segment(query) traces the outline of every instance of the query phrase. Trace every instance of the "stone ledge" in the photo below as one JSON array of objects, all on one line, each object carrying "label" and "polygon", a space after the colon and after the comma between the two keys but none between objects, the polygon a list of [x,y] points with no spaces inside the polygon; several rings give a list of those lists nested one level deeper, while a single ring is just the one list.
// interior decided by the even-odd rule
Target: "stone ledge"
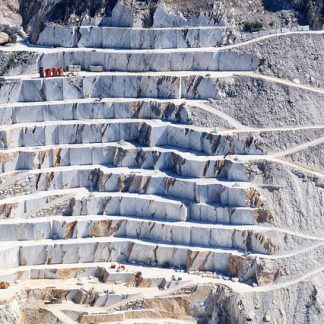
[{"label": "stone ledge", "polygon": [[6,224],[5,219],[29,219],[45,217],[47,215],[95,215],[117,215],[125,217],[132,217],[136,216],[144,219],[157,220],[181,221],[188,220],[197,221],[209,224],[255,225],[261,221],[257,218],[258,213],[267,211],[261,208],[241,207],[226,207],[215,204],[205,204],[181,200],[169,199],[154,195],[134,194],[114,192],[109,193],[97,192],[89,193],[86,189],[74,188],[75,189],[53,190],[9,198],[2,200],[1,207],[1,216]]},{"label": "stone ledge", "polygon": [[23,241],[51,239],[70,239],[94,237],[106,237],[113,236],[149,240],[169,244],[174,244],[189,245],[198,247],[225,248],[269,254],[279,254],[289,251],[293,251],[297,241],[301,248],[316,242],[316,240],[307,239],[289,234],[283,231],[278,231],[274,228],[268,228],[256,226],[240,226],[213,224],[205,224],[190,222],[181,222],[159,221],[134,217],[86,215],[84,216],[57,216],[33,219],[19,219],[0,222],[0,230],[5,234],[0,239],[2,241]]},{"label": "stone ledge", "polygon": [[159,28],[134,28],[112,27],[99,27],[95,26],[81,27],[67,27],[56,25],[47,25],[40,34],[37,41],[37,45],[45,46],[68,47],[112,48],[132,48],[136,49],[165,48],[188,48],[221,46],[223,43],[223,35],[227,29],[223,27],[203,27]]},{"label": "stone ledge", "polygon": [[41,146],[63,144],[106,143],[120,141],[137,142],[142,146],[171,146],[186,150],[202,152],[209,155],[225,155],[229,154],[236,155],[259,155],[264,154],[263,150],[258,147],[256,138],[247,132],[241,132],[237,133],[228,131],[218,132],[209,130],[205,128],[172,124],[156,120],[132,120],[134,119],[106,120],[102,119],[100,120],[60,121],[19,124],[0,127],[0,149],[23,147]]},{"label": "stone ledge", "polygon": [[183,245],[171,245],[159,243],[150,243],[145,241],[139,240],[109,237],[110,238],[80,239],[63,240],[53,241],[48,240],[40,241],[26,241],[18,242],[20,246],[4,250],[0,249],[0,252],[5,258],[15,260],[10,265],[2,263],[5,259],[1,258],[0,264],[3,269],[12,267],[33,265],[50,264],[105,262],[114,261],[142,262],[146,264],[153,262],[161,266],[167,262],[171,266],[185,265],[189,271],[190,270],[220,271],[226,273],[233,257],[243,260],[241,266],[235,270],[237,276],[242,275],[244,279],[248,279],[252,275],[246,273],[247,269],[255,266],[256,259],[254,255],[246,256],[236,250],[222,249],[199,248]]},{"label": "stone ledge", "polygon": [[[58,101],[78,99],[97,98],[117,98],[176,99],[207,100],[212,99],[219,100],[222,96],[220,80],[225,80],[225,83],[234,83],[235,77],[234,72],[214,72],[210,75],[206,75],[205,71],[194,71],[192,72],[185,71],[181,72],[150,72],[137,73],[113,72],[107,72],[100,74],[85,72],[73,77],[55,77],[42,79],[35,76],[28,76],[21,78],[6,77],[0,85],[0,103],[31,102]],[[237,72],[238,77],[241,72]]]},{"label": "stone ledge", "polygon": [[[244,163],[227,159],[222,156],[209,156],[195,152],[183,151],[173,147],[141,147],[128,142],[119,143],[117,142],[102,144],[71,144],[53,145],[41,147],[24,147],[0,151],[0,164],[6,178],[5,173],[20,170],[30,170],[64,166],[76,166],[86,164],[111,165],[117,167],[124,167],[150,169],[169,170],[180,176],[199,178],[212,177],[216,177],[226,179],[230,181],[248,181]],[[72,158],[76,156],[84,156],[88,154],[92,160]]]},{"label": "stone ledge", "polygon": [[190,112],[188,106],[183,103],[177,103],[164,101],[144,100],[143,101],[137,100],[122,102],[104,99],[95,99],[86,101],[81,99],[77,102],[66,103],[61,101],[51,103],[43,102],[39,102],[32,104],[8,105],[0,107],[0,125],[8,125],[24,123],[70,120],[105,119],[159,119],[186,124],[190,123]]},{"label": "stone ledge", "polygon": [[47,67],[56,66],[68,66],[71,64],[77,64],[81,66],[83,71],[89,71],[91,65],[101,65],[105,71],[120,71],[135,72],[154,71],[158,72],[169,71],[253,71],[257,69],[259,62],[258,56],[254,54],[244,54],[234,51],[220,51],[220,50],[200,52],[196,51],[171,51],[159,53],[137,53],[122,53],[124,52],[117,53],[98,51],[92,52],[79,50],[75,51],[70,50],[68,51],[61,51],[46,53],[42,54],[39,59],[39,66]]},{"label": "stone ledge", "polygon": [[[4,199],[1,202],[1,218],[16,218],[43,217],[47,213],[46,208],[48,208],[47,203],[53,203],[57,197],[62,197],[66,199],[65,209],[63,210],[64,214],[78,215],[91,214],[96,214],[100,215],[107,214],[121,215],[125,216],[130,215],[144,217],[162,218],[177,220],[183,220],[187,219],[187,208],[183,201],[163,197],[155,195],[135,194],[130,193],[112,192],[108,193],[104,192],[93,192],[86,195],[87,189],[73,188],[72,190],[66,189],[62,190],[62,195],[60,195],[60,190],[50,190],[27,195]],[[64,196],[63,191],[69,191],[69,195]],[[80,199],[80,192],[84,193]],[[75,190],[75,195],[72,194]],[[44,213],[41,212],[45,209]]]},{"label": "stone ledge", "polygon": [[[212,178],[199,179],[195,178],[185,178],[169,172],[152,171],[143,169],[111,168],[98,165],[90,165],[88,166],[69,166],[50,168],[39,170],[23,171],[20,175],[19,180],[13,183],[12,186],[8,184],[0,193],[1,198],[20,196],[27,193],[32,194],[40,191],[68,189],[83,187],[93,191],[106,192],[126,192],[142,194],[152,194],[160,196],[169,197],[173,199],[183,199],[193,201],[200,203],[217,203],[225,207],[257,207],[253,204],[258,204],[255,198],[250,199],[249,196],[255,197],[258,195],[256,189],[252,188],[250,183],[246,182],[235,183],[227,181],[223,181]],[[0,178],[1,182],[6,184],[6,178],[2,174]],[[253,190],[253,194],[249,193]]]}]

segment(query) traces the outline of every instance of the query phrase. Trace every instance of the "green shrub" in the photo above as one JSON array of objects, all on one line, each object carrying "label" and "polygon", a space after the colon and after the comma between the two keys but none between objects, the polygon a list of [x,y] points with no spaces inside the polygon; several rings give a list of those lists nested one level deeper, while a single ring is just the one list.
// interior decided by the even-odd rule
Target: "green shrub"
[{"label": "green shrub", "polygon": [[263,23],[260,21],[248,21],[244,23],[244,31],[247,32],[256,32],[260,31],[263,27]]}]

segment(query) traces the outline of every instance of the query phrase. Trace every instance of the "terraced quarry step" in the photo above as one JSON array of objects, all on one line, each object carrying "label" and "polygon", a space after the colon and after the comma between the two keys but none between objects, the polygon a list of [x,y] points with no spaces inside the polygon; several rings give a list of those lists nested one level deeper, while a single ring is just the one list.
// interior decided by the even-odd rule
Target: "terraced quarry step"
[{"label": "terraced quarry step", "polygon": [[[84,215],[82,216],[56,216],[31,219],[16,219],[4,221],[0,224],[0,229],[4,234],[0,239],[0,241],[24,241],[54,239],[72,239],[94,237],[106,237],[113,236],[155,241],[156,242],[204,247],[235,249],[265,254],[282,254],[293,251],[297,243],[303,248],[319,242],[315,239],[307,238],[297,234],[291,234],[284,231],[277,231],[276,228],[264,227],[258,225],[252,226],[245,225],[241,226],[177,221],[165,220],[167,221],[146,219],[128,216],[129,217],[105,215]],[[284,245],[284,250],[278,247]]]},{"label": "terraced quarry step", "polygon": [[80,27],[67,27],[47,25],[40,34],[36,44],[43,46],[79,47],[102,48],[139,48],[143,49],[154,48],[186,48],[197,47],[220,46],[224,43],[222,39],[226,27],[198,27],[164,28],[133,28],[111,27],[84,26]]},{"label": "terraced quarry step", "polygon": [[103,67],[104,71],[117,71],[138,72],[153,71],[157,72],[176,71],[253,71],[257,69],[259,62],[259,58],[253,54],[243,54],[233,51],[225,51],[217,49],[211,49],[204,51],[198,51],[195,49],[183,51],[173,50],[151,53],[145,50],[133,51],[135,50],[90,50],[81,49],[76,50],[70,49],[62,51],[58,50],[55,52],[51,51],[40,55],[36,63],[39,66],[47,67],[52,66],[65,66],[77,64],[81,66],[82,70],[89,71],[91,65],[98,65]]},{"label": "terraced quarry step", "polygon": [[[226,267],[229,260],[232,255],[236,256],[240,258],[244,258],[243,254],[235,250],[221,249],[198,248],[184,245],[178,245],[158,244],[140,240],[111,237],[105,238],[95,238],[59,240],[20,241],[18,245],[11,243],[0,244],[1,266],[5,265],[4,260],[10,259],[12,262],[5,267],[16,267],[20,265],[37,265],[46,264],[102,262],[124,260],[142,262],[146,263],[154,261],[161,265],[167,262],[171,265],[188,265],[192,270],[200,268],[218,270],[225,272]],[[253,255],[250,257],[245,257],[252,262],[254,260]],[[202,264],[207,256],[208,261],[205,266]],[[173,249],[174,253],[170,253]]]},{"label": "terraced quarry step", "polygon": [[[102,283],[112,283],[119,280],[121,283],[128,282],[132,283],[135,274],[133,269],[137,267],[129,264],[125,271],[121,271],[116,268],[111,268],[114,263],[94,262],[92,263],[80,263],[65,265],[67,264],[47,265],[21,266],[18,273],[18,268],[14,268],[0,271],[0,278],[10,282],[24,278],[27,280],[40,279],[62,279],[69,280],[67,279],[77,278],[79,282],[85,280],[98,279]],[[169,285],[171,280],[171,275],[164,278],[156,272],[157,271],[148,271],[144,274],[144,278],[148,280],[148,286],[158,286],[163,279],[167,279],[165,285]],[[169,269],[165,271],[172,272]]]},{"label": "terraced quarry step", "polygon": [[31,147],[22,147],[10,149],[0,150],[1,167],[3,172],[8,172],[18,170],[28,170],[45,168],[49,167],[87,165],[95,164],[104,165],[111,165],[117,167],[169,170],[180,176],[200,178],[211,177],[217,177],[229,180],[238,181],[248,181],[244,163],[227,159],[222,156],[209,156],[201,152],[196,152],[189,150],[185,150],[174,147],[145,147],[124,141],[101,144],[96,143],[82,144],[66,144]]},{"label": "terraced quarry step", "polygon": [[63,144],[100,143],[107,143],[125,140],[126,141],[136,142],[144,146],[173,146],[182,149],[200,152],[211,155],[242,154],[257,155],[263,153],[263,149],[259,148],[253,136],[245,133],[237,133],[230,131],[209,131],[208,129],[194,126],[190,126],[176,125],[169,123],[156,120],[112,119],[98,119],[100,120],[64,121],[53,121],[34,123],[17,124],[6,126],[0,126],[0,149],[20,147],[41,146]]},{"label": "terraced quarry step", "polygon": [[[136,215],[146,217],[152,217],[157,219],[164,218],[183,220],[187,218],[187,209],[183,201],[158,196],[133,193],[109,192],[94,192],[84,195],[88,191],[86,189],[82,190],[69,190],[70,196],[65,199],[69,201],[66,209],[70,214],[75,215],[96,214],[100,215],[104,214]],[[53,200],[58,196],[65,194],[59,190],[48,190],[25,196],[18,196],[14,198],[6,198],[1,201],[3,209],[2,218],[34,217],[33,214],[38,211],[42,211],[46,206],[40,204],[41,202],[45,203],[49,200]]]},{"label": "terraced quarry step", "polygon": [[60,101],[50,102],[20,103],[12,103],[0,105],[0,117],[1,125],[22,124],[20,123],[68,120],[99,119],[128,119],[132,118],[147,119],[158,119],[185,124],[190,123],[190,112],[186,104],[183,101],[143,99],[102,99],[97,98],[93,99],[87,99],[73,100],[69,103]]},{"label": "terraced quarry step", "polygon": [[244,72],[219,72],[207,73],[203,71],[194,72],[186,71],[184,72],[145,72],[141,73],[121,72],[103,72],[99,74],[92,72],[81,72],[77,76],[65,77],[39,78],[38,75],[28,75],[17,78],[13,77],[6,77],[1,81],[0,96],[0,103],[53,101],[77,99],[92,98],[148,98],[171,99],[179,99],[183,98],[204,100],[209,99],[221,99],[221,92],[219,88],[219,80],[223,78],[231,80],[236,75],[244,75]]},{"label": "terraced quarry step", "polygon": [[[172,266],[182,265],[191,270],[217,271],[247,279],[252,275],[246,272],[252,268],[256,276],[261,277],[263,269],[261,265],[265,263],[269,265],[275,266],[275,264],[283,266],[288,262],[297,258],[302,259],[308,258],[310,254],[320,256],[308,266],[317,265],[323,262],[324,254],[324,243],[316,244],[299,251],[278,256],[272,256],[260,254],[251,254],[247,255],[236,250],[226,249],[218,249],[199,247],[194,247],[185,245],[156,243],[143,240],[111,237],[105,238],[95,238],[59,240],[20,241],[18,245],[10,242],[0,243],[1,266],[7,268],[20,266],[48,264],[73,263],[105,262],[114,261],[142,262],[148,264],[155,263],[161,266],[167,263]],[[295,268],[290,270],[289,275],[301,275],[303,269],[299,265]],[[233,262],[237,262],[240,266],[235,269],[231,268]]]},{"label": "terraced quarry step", "polygon": [[[27,192],[34,193],[35,191],[68,189],[78,187],[84,187],[92,191],[111,192],[127,192],[143,194],[152,194],[188,200],[203,203],[218,203],[225,206],[238,207],[254,206],[257,202],[257,194],[255,189],[250,187],[250,183],[242,182],[233,182],[218,180],[214,178],[207,178],[201,179],[180,177],[174,173],[140,169],[118,168],[111,168],[98,165],[93,165],[89,166],[69,166],[50,168],[20,172],[19,185],[24,187]],[[15,192],[14,188],[17,187],[17,182],[13,182],[13,189],[8,185],[6,189],[11,196],[19,195],[19,192]],[[6,182],[6,177],[10,178],[18,173],[9,173],[0,175],[1,183]],[[4,199],[5,194],[2,195]]]},{"label": "terraced quarry step", "polygon": [[90,192],[86,189],[77,187],[72,189],[51,190],[25,194],[7,198],[1,200],[1,212],[0,216],[2,219],[28,218],[42,217],[52,213],[55,215],[85,215],[90,214],[107,215],[136,216],[145,218],[179,220],[192,219],[207,222],[226,224],[257,224],[259,221],[259,213],[268,213],[261,208],[253,207],[228,207],[216,204],[197,203],[193,201],[168,198],[157,195],[119,192]]},{"label": "terraced quarry step", "polygon": [[[45,48],[23,46],[16,52],[22,56],[29,52],[33,53],[25,58],[29,63],[20,68],[20,75],[38,74],[40,67],[64,66],[73,65],[80,65],[83,71],[90,71],[90,66],[102,66],[104,71],[115,72],[137,72],[204,71],[216,72],[217,71],[255,71],[260,63],[259,58],[255,54],[249,53],[243,54],[235,50],[222,50],[211,47],[180,50],[182,49],[146,50],[147,49],[136,50],[132,49],[128,50],[113,49],[69,48]],[[16,75],[10,68],[4,75]],[[5,52],[10,52],[10,48],[3,47]]]}]

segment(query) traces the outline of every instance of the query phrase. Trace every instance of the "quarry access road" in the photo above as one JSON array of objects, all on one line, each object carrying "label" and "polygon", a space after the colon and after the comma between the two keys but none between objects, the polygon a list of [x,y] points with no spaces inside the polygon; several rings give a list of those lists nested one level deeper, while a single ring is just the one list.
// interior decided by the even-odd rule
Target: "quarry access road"
[{"label": "quarry access road", "polygon": [[[189,286],[199,284],[203,284],[226,285],[235,291],[240,293],[257,292],[264,292],[282,289],[308,279],[317,274],[324,271],[324,266],[317,268],[302,275],[282,282],[254,287],[240,282],[235,282],[221,278],[214,278],[207,276],[202,276],[198,274],[184,273],[179,273],[172,269],[164,269],[151,267],[120,263],[125,265],[129,271],[135,273],[141,271],[144,277],[151,278],[158,278],[163,277],[170,281],[174,274],[176,277],[181,276],[185,286]],[[93,284],[86,282],[81,286],[76,284],[78,279],[71,278],[64,281],[60,279],[43,279],[22,281],[12,286],[6,292],[6,296],[2,299],[10,298],[21,289],[33,289],[51,287],[61,289],[67,286],[77,289],[84,288],[89,289],[102,286],[102,283],[97,284]],[[10,272],[20,271],[42,269],[55,269],[97,267],[110,267],[111,263],[102,263],[97,263],[62,264],[54,265],[23,266]],[[58,304],[61,310],[69,310],[84,311],[84,305],[79,305],[71,303]],[[176,286],[166,290],[157,292],[161,297],[175,292],[184,286]],[[155,289],[149,288],[145,288],[145,296],[142,296],[142,289],[137,295],[137,299],[147,297],[150,290],[150,296],[156,296]],[[106,309],[106,307],[97,307],[93,308],[87,307],[87,311],[91,313],[99,313]],[[118,293],[127,293],[128,290],[133,291],[132,287],[126,287],[121,284],[118,289]],[[110,306],[106,306],[110,309],[117,307],[116,304]],[[127,299],[126,304],[131,300]],[[9,269],[4,272],[9,273]],[[109,283],[110,287],[112,287],[112,283]],[[113,287],[117,289],[116,285]]]},{"label": "quarry access road", "polygon": [[324,172],[320,172],[312,169],[308,167],[301,164],[292,162],[285,160],[277,158],[272,158],[271,156],[268,158],[266,158],[267,160],[279,163],[306,173],[311,174],[319,178],[324,178]]},{"label": "quarry access road", "polygon": [[207,104],[196,102],[192,103],[187,100],[185,101],[191,106],[197,107],[202,109],[219,117],[228,122],[228,124],[237,129],[241,129],[244,130],[250,127],[245,126],[238,121],[227,114],[210,106]]},{"label": "quarry access road", "polygon": [[[39,303],[39,308],[46,310],[50,312],[60,321],[64,324],[77,324],[79,323],[73,320],[67,315],[62,311],[62,308],[60,304],[49,304],[47,305]],[[70,310],[70,308],[73,305],[68,305],[71,306],[66,310]]]},{"label": "quarry access road", "polygon": [[266,292],[280,289],[289,287],[289,286],[297,284],[311,278],[321,272],[324,272],[324,266],[323,266],[306,273],[305,274],[286,281],[274,284],[267,285],[255,287],[253,288],[247,287],[247,292],[251,291],[258,292]]},{"label": "quarry access road", "polygon": [[306,90],[319,93],[324,95],[324,90],[323,88],[315,87],[307,85],[296,83],[292,81],[280,78],[269,76],[254,72],[243,72],[243,76],[244,75],[261,79],[274,83],[276,83],[289,86],[290,87]]},{"label": "quarry access road", "polygon": [[[210,101],[206,100],[199,101],[197,100],[192,100],[184,99],[184,102],[188,104],[192,108],[196,107],[206,111],[217,116],[221,118],[233,127],[232,132],[255,132],[278,131],[293,131],[297,130],[316,129],[324,129],[324,125],[297,126],[277,127],[270,127],[260,128],[248,126],[244,125],[234,118],[227,114],[214,107],[210,106]],[[212,100],[216,102],[218,100]]]},{"label": "quarry access road", "polygon": [[226,157],[229,159],[233,158],[234,160],[241,161],[256,161],[260,160],[260,161],[264,160],[281,164],[292,168],[312,175],[320,178],[324,178],[324,172],[319,172],[301,164],[296,163],[285,160],[275,157],[274,157],[271,154],[267,155],[249,155],[245,156],[241,155],[240,156],[236,155],[230,155]]},{"label": "quarry access road", "polygon": [[256,128],[252,128],[245,126],[243,126],[243,129],[234,129],[230,131],[234,133],[245,132],[256,132],[260,133],[265,132],[273,132],[292,131],[307,130],[312,129],[316,130],[317,129],[322,129],[324,132],[324,125],[314,125],[310,126],[297,126],[277,127],[272,127]]},{"label": "quarry access road", "polygon": [[305,31],[289,32],[260,36],[253,38],[249,40],[228,45],[219,48],[223,50],[226,50],[233,49],[241,47],[247,45],[259,42],[265,40],[274,38],[279,37],[300,34],[320,35],[324,35],[324,30],[320,30],[316,31],[311,30],[309,31]]},{"label": "quarry access road", "polygon": [[282,151],[275,153],[269,154],[273,157],[280,157],[295,153],[306,149],[310,147],[316,146],[319,145],[324,144],[324,136],[319,138],[318,139],[307,142],[304,143]]}]

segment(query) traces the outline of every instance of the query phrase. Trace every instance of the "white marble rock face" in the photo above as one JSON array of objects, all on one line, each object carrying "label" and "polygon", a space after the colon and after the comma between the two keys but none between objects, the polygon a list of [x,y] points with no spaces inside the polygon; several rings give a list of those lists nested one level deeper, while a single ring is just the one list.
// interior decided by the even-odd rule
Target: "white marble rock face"
[{"label": "white marble rock face", "polygon": [[[66,48],[57,50],[51,49],[30,62],[35,70],[39,67],[79,65],[87,71],[94,66],[102,66],[105,73],[83,73],[76,77],[34,78],[3,78],[0,87],[0,233],[0,278],[4,278],[1,270],[31,265],[20,278],[58,278],[59,270],[37,269],[36,265],[71,264],[116,261],[142,262],[148,265],[185,267],[189,270],[218,271],[244,280],[251,279],[261,281],[283,264],[288,264],[295,247],[309,248],[314,240],[271,227],[274,221],[262,196],[262,189],[252,185],[251,167],[232,155],[261,155],[265,153],[257,144],[255,133],[208,129],[191,125],[191,109],[181,99],[205,100],[222,98],[227,87],[235,87],[235,75],[222,80],[213,73],[161,73],[171,71],[255,71],[259,64],[259,56],[220,49],[226,40],[228,28],[207,25],[214,22],[203,16],[190,20],[168,14],[161,6],[155,12],[152,25],[165,28],[130,28],[136,23],[132,14],[125,6],[118,4],[108,19],[85,18],[80,28],[48,25],[39,35],[38,44]],[[115,298],[100,294],[94,304],[100,306],[111,304]],[[320,264],[323,252],[320,247],[313,254],[312,267]],[[302,274],[300,262],[296,259],[296,267],[281,276]],[[88,266],[82,273],[87,276],[97,273],[96,269]],[[6,274],[11,281],[16,276]],[[202,23],[206,28],[196,26]]]},{"label": "white marble rock face", "polygon": [[155,28],[139,28],[135,29],[123,27],[106,27],[92,26],[70,27],[65,27],[54,25],[47,25],[40,34],[37,41],[37,45],[63,47],[70,48],[74,47],[97,48],[146,49],[161,49],[184,48],[215,47],[223,45],[223,34],[227,32],[225,27],[212,26],[206,27]]},{"label": "white marble rock face", "polygon": [[25,169],[29,170],[60,166],[79,166],[84,164],[105,165],[111,165],[117,167],[122,167],[169,170],[177,175],[181,176],[197,178],[212,177],[217,177],[232,181],[248,181],[248,177],[245,171],[244,163],[235,161],[227,160],[223,161],[210,159],[204,156],[199,160],[195,160],[195,158],[182,155],[182,153],[174,150],[165,150],[157,148],[146,148],[124,147],[116,143],[107,143],[94,146],[93,144],[83,144],[78,147],[74,145],[64,148],[44,148],[40,147],[36,149],[29,148],[17,150],[11,153],[1,153],[1,167],[6,172]]},{"label": "white marble rock face", "polygon": [[[51,220],[37,219],[27,222],[13,221],[0,224],[0,229],[6,232],[5,237],[0,237],[1,241],[14,241],[47,240],[55,237],[61,240],[89,238],[90,237],[108,237],[113,236],[121,238],[125,237],[169,244],[174,244],[215,248],[238,249],[243,251],[248,250],[258,253],[266,253],[275,254],[280,253],[279,246],[286,243],[286,247],[288,251],[293,249],[296,238],[292,235],[288,235],[271,230],[266,231],[250,230],[239,228],[215,226],[211,225],[208,227],[193,223],[184,224],[164,221],[120,216],[90,216],[85,217],[81,216],[75,216],[65,217],[59,216],[55,217]],[[311,240],[301,239],[300,244],[307,246],[311,244]]]},{"label": "white marble rock face", "polygon": [[[124,192],[154,195],[186,201],[193,201],[199,203],[219,204],[223,206],[232,207],[249,207],[250,203],[247,197],[251,189],[247,185],[240,187],[239,185],[216,180],[212,183],[197,183],[191,179],[182,178],[177,175],[148,171],[137,174],[130,173],[124,170],[120,169],[100,167],[90,167],[91,161],[87,161],[87,156],[86,154],[84,167],[62,167],[58,170],[54,168],[47,171],[36,172],[36,170],[29,173],[21,174],[20,179],[20,185],[25,187],[29,193],[35,193],[40,191],[69,189],[83,187],[97,191],[104,192]],[[19,187],[15,181],[14,183],[6,188],[7,192],[2,192],[2,198],[14,197],[19,194]]]},{"label": "white marble rock face", "polygon": [[15,125],[0,127],[0,148],[13,148],[65,144],[108,143],[121,141],[138,142],[143,146],[155,147],[156,146],[164,146],[204,153],[213,156],[223,156],[229,153],[234,154],[250,154],[259,155],[264,153],[262,149],[258,148],[256,144],[256,140],[253,136],[246,134],[231,135],[212,133],[207,132],[203,129],[187,127],[186,128],[167,123],[158,123],[148,120],[144,121],[136,120],[121,119],[120,121],[113,120],[79,121],[70,121],[38,124],[38,126],[24,126],[19,124]]},{"label": "white marble rock face", "polygon": [[125,76],[121,75],[105,75],[101,76],[88,76],[84,77],[80,76],[76,77],[66,78],[59,77],[43,79],[35,79],[15,81],[2,85],[0,89],[0,103],[17,102],[38,102],[58,100],[97,98],[100,96],[107,98],[148,98],[175,99],[179,98],[180,77],[167,76],[145,76],[129,75]]},{"label": "white marble rock face", "polygon": [[1,251],[4,257],[1,261],[10,259],[14,260],[15,265],[65,264],[77,263],[100,262],[105,262],[113,260],[126,260],[130,261],[135,260],[147,263],[155,262],[159,265],[163,265],[166,261],[171,265],[187,265],[190,270],[199,269],[209,270],[217,264],[217,270],[225,272],[231,255],[228,252],[220,253],[216,251],[196,251],[194,248],[176,247],[169,245],[160,246],[153,243],[140,243],[136,241],[120,239],[112,240],[108,238],[98,243],[91,239],[88,243],[74,240],[66,241],[61,240],[54,242],[48,241],[30,244],[24,244],[17,250],[8,250]]},{"label": "white marble rock face", "polygon": [[162,71],[233,71],[254,71],[258,67],[259,59],[255,54],[244,54],[234,51],[207,51],[203,52],[191,51],[185,51],[154,53],[125,53],[103,52],[97,51],[93,52],[85,51],[73,51],[69,51],[53,53],[45,53],[40,56],[39,65],[44,67],[55,66],[67,66],[75,64],[79,64],[83,70],[89,71],[91,65],[97,65],[102,66],[105,71],[125,71],[129,72]]},{"label": "white marble rock face", "polygon": [[[183,76],[165,75],[160,76],[152,75],[121,75],[109,74],[107,75],[93,75],[64,78],[59,77],[43,79],[28,79],[6,82],[0,87],[0,103],[28,102],[61,101],[65,100],[97,98],[102,96],[104,98],[126,98],[133,99],[137,98],[160,99],[198,99],[202,100],[215,99],[219,99],[223,96],[219,88],[219,78],[214,76],[188,75]],[[234,78],[227,77],[227,82],[234,85]],[[36,95],[32,94],[36,91]]]},{"label": "white marble rock face", "polygon": [[[242,253],[224,249],[200,248],[149,242],[133,239],[115,238],[107,237],[109,238],[91,239],[76,239],[52,241],[48,240],[35,242],[31,243],[27,241],[21,244],[19,248],[0,249],[1,257],[0,266],[8,266],[8,261],[11,266],[26,265],[49,264],[63,264],[116,261],[128,261],[132,262],[134,260],[148,264],[154,262],[158,265],[163,265],[167,263],[171,266],[185,266],[190,270],[220,271],[226,274],[238,277],[242,280],[246,280],[252,278],[256,275],[262,280],[262,267],[266,266],[269,269],[275,266],[275,260],[258,257],[257,261],[253,256],[247,257],[243,256]],[[323,258],[323,249],[320,247],[315,250],[320,258],[314,258],[313,266],[319,265]],[[293,269],[289,269],[289,273],[282,276],[301,274],[301,269],[299,266]],[[278,261],[283,265],[289,263],[289,257],[283,256]],[[232,269],[233,261],[241,265]],[[304,259],[306,255],[304,253],[300,257]],[[260,274],[257,269],[261,269]]]}]

